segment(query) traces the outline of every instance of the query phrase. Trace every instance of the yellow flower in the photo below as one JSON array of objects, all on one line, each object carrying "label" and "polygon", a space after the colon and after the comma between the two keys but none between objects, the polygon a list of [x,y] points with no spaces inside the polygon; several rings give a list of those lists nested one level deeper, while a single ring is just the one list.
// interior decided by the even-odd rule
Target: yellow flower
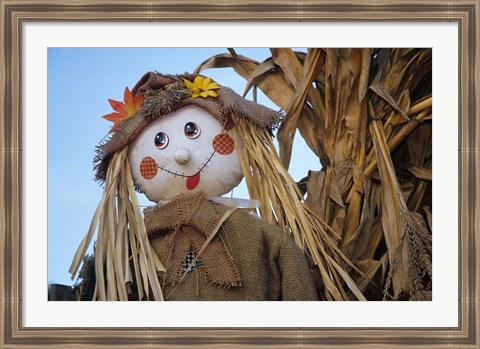
[{"label": "yellow flower", "polygon": [[191,81],[184,79],[185,86],[189,89],[190,93],[193,98],[201,97],[205,98],[209,96],[213,97],[217,97],[217,94],[212,90],[220,88],[220,87],[216,82],[212,82],[211,78],[206,78],[202,76],[196,76],[192,84]]}]

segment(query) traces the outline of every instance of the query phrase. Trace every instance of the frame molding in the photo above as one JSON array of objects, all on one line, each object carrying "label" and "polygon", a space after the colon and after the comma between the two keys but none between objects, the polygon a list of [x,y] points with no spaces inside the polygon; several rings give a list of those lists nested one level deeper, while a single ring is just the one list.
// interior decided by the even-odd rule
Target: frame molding
[{"label": "frame molding", "polygon": [[[343,0],[339,1],[301,0],[294,2],[287,0],[232,0],[227,3],[221,0],[205,3],[188,0],[177,3],[173,0],[121,0],[117,1],[73,0],[0,0],[0,79],[1,87],[0,92],[0,229],[0,348],[27,348],[32,347],[65,348],[74,346],[80,348],[175,348],[194,344],[197,348],[254,347],[263,346],[315,348],[368,348],[374,346],[385,348],[478,348],[480,344],[480,278],[478,237],[480,225],[480,202],[478,173],[480,173],[479,105],[480,97],[480,0],[411,0],[398,2],[394,0]],[[227,329],[205,328],[164,329],[156,328],[88,328],[83,329],[61,328],[27,328],[22,326],[22,296],[21,273],[22,235],[22,104],[22,84],[21,75],[22,53],[22,24],[28,22],[57,22],[61,21],[104,22],[199,21],[207,21],[302,22],[306,21],[377,22],[456,22],[459,28],[459,162],[458,166],[459,174],[459,326],[455,328],[429,328],[419,329],[387,328],[231,328]]]}]

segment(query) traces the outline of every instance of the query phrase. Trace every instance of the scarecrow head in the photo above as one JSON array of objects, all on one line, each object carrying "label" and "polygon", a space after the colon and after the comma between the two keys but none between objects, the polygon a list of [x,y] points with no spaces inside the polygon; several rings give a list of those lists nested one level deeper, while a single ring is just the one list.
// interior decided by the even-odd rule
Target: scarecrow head
[{"label": "scarecrow head", "polygon": [[144,75],[131,92],[127,88],[124,102],[109,101],[116,111],[104,117],[115,122],[110,140],[100,147],[97,159],[96,174],[98,179],[105,180],[113,155],[128,146],[127,156],[134,182],[137,189],[145,194],[149,200],[156,202],[166,199],[171,199],[180,194],[193,194],[202,191],[211,197],[221,196],[237,186],[243,177],[242,169],[237,149],[244,146],[240,140],[234,141],[233,130],[240,119],[250,123],[253,127],[269,131],[279,120],[278,113],[259,104],[246,100],[227,87],[222,87],[210,79],[200,75],[192,74],[176,76],[150,72]]}]

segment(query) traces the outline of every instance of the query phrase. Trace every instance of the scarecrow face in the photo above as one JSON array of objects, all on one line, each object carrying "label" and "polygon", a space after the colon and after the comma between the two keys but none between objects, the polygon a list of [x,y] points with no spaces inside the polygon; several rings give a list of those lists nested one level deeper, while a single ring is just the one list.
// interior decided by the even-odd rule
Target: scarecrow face
[{"label": "scarecrow face", "polygon": [[135,140],[129,147],[128,156],[133,177],[136,184],[149,200],[157,202],[163,199],[171,199],[180,194],[192,194],[203,190],[209,196],[220,196],[226,193],[239,184],[243,176],[237,152],[234,146],[233,139],[216,118],[202,108],[191,105],[183,108],[151,123]]}]

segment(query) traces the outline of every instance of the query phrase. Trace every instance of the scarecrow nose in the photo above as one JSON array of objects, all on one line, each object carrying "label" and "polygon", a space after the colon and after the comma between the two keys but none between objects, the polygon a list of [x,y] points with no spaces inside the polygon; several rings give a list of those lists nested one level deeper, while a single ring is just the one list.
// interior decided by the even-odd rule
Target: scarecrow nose
[{"label": "scarecrow nose", "polygon": [[189,149],[183,147],[179,147],[175,152],[174,156],[175,160],[178,164],[182,164],[182,165],[186,164],[190,161],[191,157],[191,153]]}]

